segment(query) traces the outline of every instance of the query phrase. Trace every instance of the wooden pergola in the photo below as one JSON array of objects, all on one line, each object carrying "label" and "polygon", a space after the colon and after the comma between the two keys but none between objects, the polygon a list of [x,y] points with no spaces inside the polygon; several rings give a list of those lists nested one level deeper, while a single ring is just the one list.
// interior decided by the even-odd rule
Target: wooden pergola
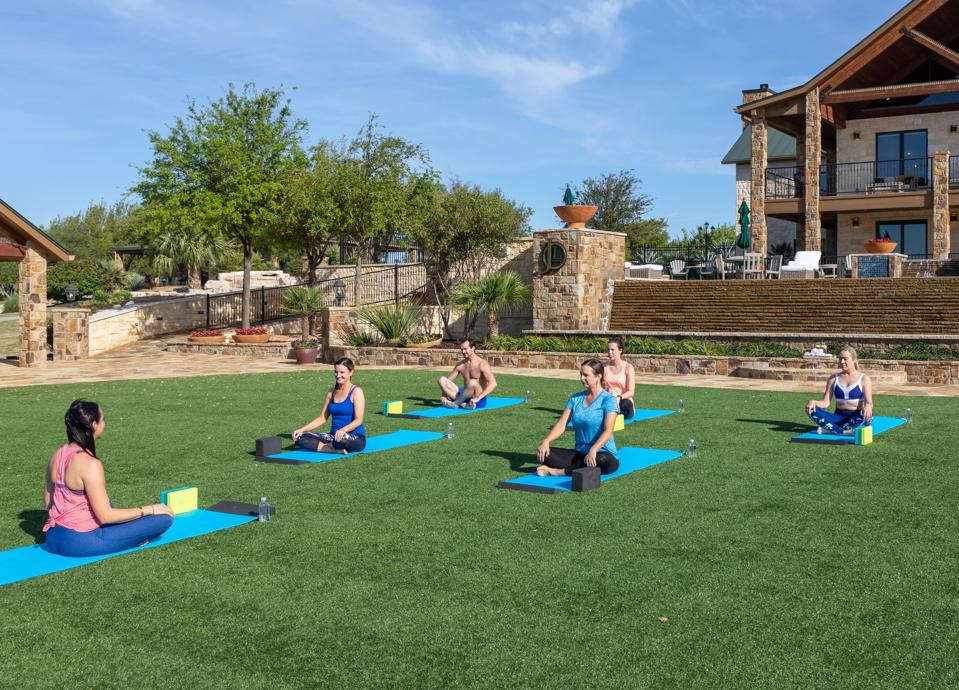
[{"label": "wooden pergola", "polygon": [[[959,0],[912,0],[881,26],[805,84],[776,94],[764,85],[735,110],[752,126],[751,226],[755,242],[765,250],[766,217],[767,126],[796,136],[796,165],[805,180],[819,180],[821,162],[835,156],[837,132],[858,119],[959,111],[959,102],[927,104],[922,97],[959,92],[959,6]],[[805,184],[795,219],[803,227],[798,241],[802,249],[819,250],[821,226],[820,184]],[[949,207],[947,170],[949,151],[935,152],[934,178],[945,181],[947,193],[937,192],[934,213],[934,255],[949,256]]]},{"label": "wooden pergola", "polygon": [[51,262],[68,261],[74,258],[60,245],[0,199],[0,261],[8,262],[15,261],[19,263],[19,345],[18,362],[20,367],[37,367],[45,364],[47,352],[47,288],[46,274],[47,264]]}]

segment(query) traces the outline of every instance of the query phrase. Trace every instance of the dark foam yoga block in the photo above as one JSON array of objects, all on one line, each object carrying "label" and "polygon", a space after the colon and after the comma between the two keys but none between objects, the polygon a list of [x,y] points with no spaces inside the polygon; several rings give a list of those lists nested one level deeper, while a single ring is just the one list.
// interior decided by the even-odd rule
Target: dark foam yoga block
[{"label": "dark foam yoga block", "polygon": [[599,488],[601,471],[599,467],[584,467],[572,471],[572,491],[588,491]]},{"label": "dark foam yoga block", "polygon": [[264,457],[282,452],[282,442],[280,436],[272,436],[259,439],[256,440],[256,455],[260,457]]}]

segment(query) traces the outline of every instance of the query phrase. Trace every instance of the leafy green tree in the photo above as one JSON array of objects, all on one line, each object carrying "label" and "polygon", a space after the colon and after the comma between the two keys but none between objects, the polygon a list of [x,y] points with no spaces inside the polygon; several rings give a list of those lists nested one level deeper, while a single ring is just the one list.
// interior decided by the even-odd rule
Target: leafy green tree
[{"label": "leafy green tree", "polygon": [[243,250],[243,280],[242,325],[247,328],[250,322],[250,273],[255,249],[270,249],[270,236],[286,170],[293,163],[306,123],[294,117],[288,100],[281,89],[258,89],[248,82],[239,92],[231,83],[225,96],[204,106],[191,101],[184,117],[178,117],[167,136],[151,131],[149,137],[154,156],[149,165],[140,169],[140,181],[133,189],[153,211],[157,229],[165,232],[187,227],[198,227],[236,241]]},{"label": "leafy green tree", "polygon": [[578,204],[595,205],[598,209],[591,223],[595,229],[627,233],[627,253],[632,255],[643,246],[665,246],[668,241],[667,222],[665,218],[644,218],[654,205],[652,197],[640,192],[641,180],[629,169],[592,178],[586,178],[574,192]]},{"label": "leafy green tree", "polygon": [[303,338],[313,335],[313,316],[325,306],[325,297],[321,287],[315,286],[295,286],[285,291],[281,308],[281,312],[300,318]]},{"label": "leafy green tree", "polygon": [[214,270],[218,267],[231,263],[234,257],[240,255],[240,250],[235,241],[223,236],[210,235],[196,231],[191,232],[183,231],[177,232],[171,231],[157,237],[152,248],[152,265],[157,274],[172,275],[178,272],[181,266],[186,265],[188,273],[188,288],[201,289],[201,270]]},{"label": "leafy green tree", "polygon": [[373,247],[401,229],[409,235],[414,234],[428,218],[432,195],[435,188],[435,174],[430,166],[427,153],[421,146],[410,143],[399,137],[383,134],[374,113],[349,144],[340,165],[335,188],[335,202],[342,217],[340,237],[356,244],[355,305],[361,305],[361,276],[363,260],[371,255]]},{"label": "leafy green tree", "polygon": [[79,259],[101,260],[113,258],[113,249],[134,240],[132,219],[137,211],[136,205],[120,202],[108,207],[104,203],[92,204],[83,212],[62,218],[55,218],[45,229],[50,236],[66,248]]},{"label": "leafy green tree", "polygon": [[532,287],[522,282],[518,275],[510,270],[490,273],[476,280],[462,282],[451,295],[453,305],[466,311],[466,337],[470,336],[475,328],[475,324],[480,310],[487,313],[488,334],[492,339],[499,336],[500,311],[511,311],[528,301],[532,293]]},{"label": "leafy green tree", "polygon": [[736,234],[736,229],[734,225],[728,223],[718,226],[713,226],[707,222],[702,225],[697,227],[696,233],[690,233],[687,229],[683,228],[680,237],[677,241],[681,244],[692,244],[695,246],[718,245],[724,242],[730,244],[734,242]]},{"label": "leafy green tree", "polygon": [[19,280],[19,262],[0,262],[0,297],[12,294],[17,291]]}]

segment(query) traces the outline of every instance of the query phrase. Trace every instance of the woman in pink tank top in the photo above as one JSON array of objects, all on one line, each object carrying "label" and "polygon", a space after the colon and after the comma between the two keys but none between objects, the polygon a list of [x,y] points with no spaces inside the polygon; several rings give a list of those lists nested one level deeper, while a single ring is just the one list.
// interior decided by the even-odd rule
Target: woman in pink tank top
[{"label": "woman in pink tank top", "polygon": [[76,399],[65,414],[68,444],[58,449],[48,463],[44,491],[44,501],[48,511],[48,519],[43,529],[46,535],[45,548],[54,553],[69,556],[94,556],[128,549],[158,537],[172,524],[173,514],[167,506],[159,504],[123,509],[113,507],[106,492],[103,465],[96,455],[95,442],[103,433],[105,426],[104,414],[96,403]]},{"label": "woman in pink tank top", "polygon": [[607,344],[608,360],[605,365],[604,370],[603,384],[604,388],[617,398],[620,408],[620,413],[624,415],[624,419],[632,419],[635,414],[633,398],[635,394],[635,369],[632,364],[622,359],[624,345],[622,337],[615,336],[609,339]]}]

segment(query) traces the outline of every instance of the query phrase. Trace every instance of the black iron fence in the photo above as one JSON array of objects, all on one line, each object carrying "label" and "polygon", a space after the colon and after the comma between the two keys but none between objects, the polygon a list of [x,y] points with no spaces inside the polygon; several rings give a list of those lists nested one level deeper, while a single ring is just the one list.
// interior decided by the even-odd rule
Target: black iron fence
[{"label": "black iron fence", "polygon": [[[426,289],[426,273],[424,264],[392,264],[377,268],[364,270],[360,277],[361,297],[360,306],[400,302]],[[225,293],[206,295],[206,328],[226,328],[242,324],[242,290]],[[297,286],[263,287],[251,290],[250,324],[261,324],[289,317],[281,310],[287,292]],[[329,306],[355,306],[355,274],[345,276],[323,280],[315,284],[324,294],[325,304]]]},{"label": "black iron fence", "polygon": [[959,155],[951,155],[949,161],[949,186],[954,189],[959,187]]},{"label": "black iron fence", "polygon": [[[859,194],[864,195],[885,193],[930,190],[932,183],[932,158],[918,158],[820,165],[819,182],[820,195],[833,196],[848,194]],[[799,198],[804,192],[804,171],[795,165],[767,169],[766,180],[766,194],[768,198]],[[957,169],[956,182],[959,183],[959,169]],[[950,169],[950,181],[954,177]]]}]

